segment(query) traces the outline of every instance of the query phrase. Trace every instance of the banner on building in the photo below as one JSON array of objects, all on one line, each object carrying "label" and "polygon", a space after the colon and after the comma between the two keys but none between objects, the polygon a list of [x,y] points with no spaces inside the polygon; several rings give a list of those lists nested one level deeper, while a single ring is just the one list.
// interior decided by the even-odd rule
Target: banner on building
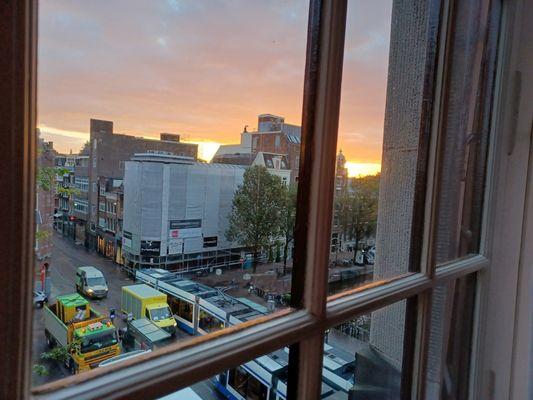
[{"label": "banner on building", "polygon": [[173,220],[169,221],[169,241],[175,239],[181,239],[197,237],[201,237],[202,235],[201,222],[203,221],[200,219],[189,219],[185,220]]},{"label": "banner on building", "polygon": [[122,245],[131,249],[132,245],[132,234],[129,232],[124,230],[122,240]]},{"label": "banner on building", "polygon": [[169,255],[182,254],[183,252],[183,239],[175,238],[169,238],[168,243],[168,253]]}]

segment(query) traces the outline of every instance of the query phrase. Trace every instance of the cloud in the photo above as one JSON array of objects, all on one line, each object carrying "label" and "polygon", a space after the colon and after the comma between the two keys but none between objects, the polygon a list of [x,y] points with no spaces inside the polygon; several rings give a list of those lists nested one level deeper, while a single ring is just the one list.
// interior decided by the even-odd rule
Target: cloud
[{"label": "cloud", "polygon": [[[308,12],[308,0],[273,1],[247,0],[198,2],[188,1],[94,0],[90,1],[48,0],[40,3],[39,72],[39,123],[66,131],[79,132],[88,131],[90,117],[114,120],[117,132],[148,136],[164,131],[177,132],[194,140],[207,140],[218,143],[237,142],[243,125],[257,126],[256,117],[261,113],[275,113],[285,116],[287,122],[300,124],[301,118]],[[341,139],[356,131],[371,138],[382,136],[391,0],[379,0],[375,2],[350,2],[348,20],[340,127]],[[345,151],[349,158],[368,157],[348,139]],[[379,146],[372,146],[373,160],[379,160],[381,153]]]},{"label": "cloud", "polygon": [[69,137],[77,139],[82,139],[86,141],[89,140],[89,132],[83,132],[70,130],[66,130],[47,126],[42,124],[38,126],[38,127],[42,134],[51,134],[56,136],[60,136]]}]

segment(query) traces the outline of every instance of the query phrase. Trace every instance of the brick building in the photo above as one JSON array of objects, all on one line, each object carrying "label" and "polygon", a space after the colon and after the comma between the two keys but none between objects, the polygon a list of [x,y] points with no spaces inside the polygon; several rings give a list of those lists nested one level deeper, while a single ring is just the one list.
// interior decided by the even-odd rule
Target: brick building
[{"label": "brick building", "polygon": [[[42,260],[46,258],[50,257],[53,245],[51,236],[53,231],[54,215],[55,181],[55,176],[49,186],[41,184],[37,185],[35,210],[36,224],[36,230],[35,253],[38,260]],[[40,138],[40,134],[38,131],[38,147],[39,151],[37,161],[38,174],[42,174],[44,181],[47,175],[44,171],[53,169],[56,152],[53,148],[53,142],[47,142]]]},{"label": "brick building", "polygon": [[196,160],[198,148],[197,144],[181,143],[179,134],[161,133],[160,140],[150,139],[115,133],[113,129],[113,122],[90,119],[90,140],[76,159],[76,164],[74,168],[74,182],[78,192],[73,198],[72,214],[76,226],[75,233],[75,240],[81,242],[88,248],[97,250],[102,254],[121,263],[121,242],[123,191],[122,182],[124,175],[124,164],[136,153],[160,153],[191,157]]},{"label": "brick building", "polygon": [[[77,154],[71,154],[67,155],[61,154],[56,155],[54,164],[58,170],[56,177],[56,193],[54,197],[54,228],[65,236],[75,239],[75,226],[74,222],[70,220],[73,208],[73,197],[70,191],[75,187],[74,176],[74,170],[76,163]],[[59,188],[65,189],[59,192]]]},{"label": "brick building", "polygon": [[219,148],[212,161],[214,163],[220,163],[240,165],[251,165],[254,161],[259,153],[269,153],[273,154],[284,155],[289,167],[291,171],[291,182],[297,181],[300,155],[301,135],[301,127],[296,125],[289,124],[284,122],[284,117],[268,114],[262,114],[258,116],[258,127],[257,131],[248,132],[246,128],[241,134],[241,140],[239,144],[223,145]]},{"label": "brick building", "polygon": [[270,114],[262,114],[258,116],[258,132],[251,132],[251,150],[252,154],[256,154],[260,152],[268,153],[283,154],[286,156],[291,172],[291,179],[293,183],[298,180],[301,140],[301,127],[296,125],[288,124],[284,122],[284,117],[277,116]]}]

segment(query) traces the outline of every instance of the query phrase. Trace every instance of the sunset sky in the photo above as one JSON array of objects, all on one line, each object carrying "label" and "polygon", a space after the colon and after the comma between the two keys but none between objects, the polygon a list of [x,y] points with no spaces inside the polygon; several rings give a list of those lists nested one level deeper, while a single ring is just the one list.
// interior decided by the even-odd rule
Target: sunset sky
[{"label": "sunset sky", "polygon": [[[208,158],[216,149],[218,144],[236,143],[245,124],[255,129],[258,114],[269,113],[284,116],[287,123],[300,124],[301,116],[308,7],[308,2],[300,0],[185,1],[173,0],[41,0],[40,4],[39,39],[38,104],[39,126],[45,139],[54,141],[54,145],[60,152],[77,151],[88,138],[89,118],[113,120],[116,132],[147,137],[158,137],[160,132],[181,133],[183,140],[200,143],[201,156]],[[339,145],[346,157],[352,174],[377,170],[381,159],[381,152],[392,0],[349,1],[339,140]]]}]

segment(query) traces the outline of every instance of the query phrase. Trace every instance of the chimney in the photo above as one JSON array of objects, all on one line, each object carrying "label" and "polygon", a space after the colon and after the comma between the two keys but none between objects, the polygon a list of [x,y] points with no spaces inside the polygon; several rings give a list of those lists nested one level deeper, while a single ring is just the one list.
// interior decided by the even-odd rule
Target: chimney
[{"label": "chimney", "polygon": [[179,134],[167,133],[160,133],[160,140],[163,141],[180,142],[180,136]]},{"label": "chimney", "polygon": [[113,134],[113,123],[112,121],[108,121],[95,119],[90,119],[90,131],[92,135],[92,133],[107,134]]}]

